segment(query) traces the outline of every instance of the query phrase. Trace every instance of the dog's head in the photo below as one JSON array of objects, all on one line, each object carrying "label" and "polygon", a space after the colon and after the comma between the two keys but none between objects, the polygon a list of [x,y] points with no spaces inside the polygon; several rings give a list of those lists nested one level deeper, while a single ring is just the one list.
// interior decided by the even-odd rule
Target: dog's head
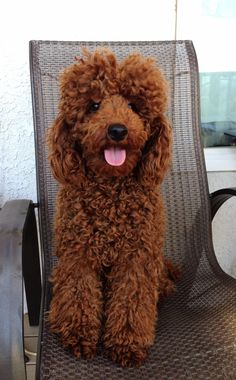
[{"label": "dog's head", "polygon": [[56,179],[63,183],[73,183],[78,185],[87,174],[92,172],[94,176],[113,177],[126,176],[134,171],[137,177],[144,182],[150,181],[161,182],[170,160],[171,140],[171,129],[168,121],[164,114],[167,106],[167,84],[161,72],[155,64],[154,58],[143,58],[140,54],[135,53],[118,63],[113,53],[104,49],[90,53],[86,50],[82,58],[78,58],[76,62],[65,70],[61,76],[61,96],[58,116],[49,132],[50,161]]}]

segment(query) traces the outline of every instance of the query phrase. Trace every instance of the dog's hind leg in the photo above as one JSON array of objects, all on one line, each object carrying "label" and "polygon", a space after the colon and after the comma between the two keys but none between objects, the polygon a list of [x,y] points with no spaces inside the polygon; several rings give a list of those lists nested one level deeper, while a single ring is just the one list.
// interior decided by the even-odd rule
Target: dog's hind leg
[{"label": "dog's hind leg", "polygon": [[164,258],[163,261],[163,268],[162,272],[161,277],[159,280],[159,288],[160,298],[162,299],[175,292],[176,289],[175,284],[181,277],[181,268],[173,264],[172,263],[169,259]]}]

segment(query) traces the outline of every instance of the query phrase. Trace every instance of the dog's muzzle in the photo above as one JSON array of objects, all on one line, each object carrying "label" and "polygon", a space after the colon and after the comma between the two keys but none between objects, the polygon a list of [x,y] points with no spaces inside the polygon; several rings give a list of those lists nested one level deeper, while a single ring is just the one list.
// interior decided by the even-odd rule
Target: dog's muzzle
[{"label": "dog's muzzle", "polygon": [[[125,149],[120,147],[116,144],[115,145],[108,148],[104,150],[104,156],[105,160],[109,165],[114,166],[122,166],[126,159],[126,151]],[[115,123],[117,124],[112,124],[108,126],[107,133],[108,138],[114,142],[114,143],[118,143],[122,141],[127,137],[128,131],[127,127],[121,124]]]}]

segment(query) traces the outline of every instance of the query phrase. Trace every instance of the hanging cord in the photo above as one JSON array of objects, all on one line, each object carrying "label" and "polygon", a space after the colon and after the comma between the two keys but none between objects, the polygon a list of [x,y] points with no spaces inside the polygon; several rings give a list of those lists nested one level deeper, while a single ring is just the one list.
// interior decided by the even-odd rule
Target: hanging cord
[{"label": "hanging cord", "polygon": [[174,33],[175,42],[177,39],[177,30],[178,14],[178,0],[175,0],[175,35]]}]

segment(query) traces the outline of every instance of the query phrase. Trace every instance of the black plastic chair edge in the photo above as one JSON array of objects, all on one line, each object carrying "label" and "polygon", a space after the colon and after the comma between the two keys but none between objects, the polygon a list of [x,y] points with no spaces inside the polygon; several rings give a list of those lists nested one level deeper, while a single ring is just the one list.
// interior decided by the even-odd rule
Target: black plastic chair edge
[{"label": "black plastic chair edge", "polygon": [[233,196],[236,196],[236,188],[225,188],[218,190],[210,194],[211,212],[211,219],[213,220],[217,212],[222,205],[229,199]]},{"label": "black plastic chair edge", "polygon": [[37,206],[31,202],[28,211],[23,232],[22,261],[23,259],[23,275],[25,286],[26,297],[28,309],[29,323],[32,326],[38,326],[39,324],[40,308],[42,292],[42,286],[40,266],[40,260],[37,227],[34,209]]},{"label": "black plastic chair edge", "polygon": [[[4,323],[0,329],[0,335],[1,349],[4,349],[4,356],[0,364],[0,371],[1,375],[5,374],[9,380],[14,378],[16,372],[19,379],[26,379],[24,352],[24,331],[23,308],[23,279],[24,277],[27,303],[28,307],[29,319],[31,325],[38,325],[39,321],[41,294],[41,279],[38,240],[36,220],[34,210],[37,205],[30,200],[14,200],[6,202],[0,212],[0,260],[1,276],[3,280],[3,286],[1,292],[4,297],[1,302],[8,302],[8,306],[3,304],[0,309],[0,313],[3,317]],[[14,337],[14,351],[12,356],[12,340],[6,337]],[[4,281],[4,273],[8,277],[8,281]],[[11,315],[7,314],[12,311]],[[5,316],[1,314],[5,312]]]}]

